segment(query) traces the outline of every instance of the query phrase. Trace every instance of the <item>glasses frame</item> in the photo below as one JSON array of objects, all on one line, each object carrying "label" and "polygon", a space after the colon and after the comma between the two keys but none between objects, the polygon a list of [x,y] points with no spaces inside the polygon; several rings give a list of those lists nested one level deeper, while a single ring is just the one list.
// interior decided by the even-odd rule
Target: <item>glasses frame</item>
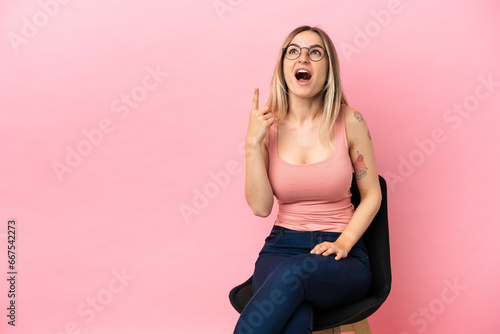
[{"label": "glasses frame", "polygon": [[[327,51],[321,46],[316,44],[317,45],[312,45],[309,47],[302,47],[294,43],[287,45],[286,47],[281,50],[283,50],[283,54],[285,58],[291,60],[295,60],[299,58],[302,53],[302,49],[308,49],[307,53],[308,59],[314,62],[318,62],[324,59],[325,55],[327,55]],[[319,60],[315,60],[311,59],[310,53],[310,49],[313,48],[319,48],[323,50],[323,55]],[[287,57],[287,49],[291,46],[295,46],[299,48],[300,52],[300,53],[297,54],[297,57],[292,59]]]}]

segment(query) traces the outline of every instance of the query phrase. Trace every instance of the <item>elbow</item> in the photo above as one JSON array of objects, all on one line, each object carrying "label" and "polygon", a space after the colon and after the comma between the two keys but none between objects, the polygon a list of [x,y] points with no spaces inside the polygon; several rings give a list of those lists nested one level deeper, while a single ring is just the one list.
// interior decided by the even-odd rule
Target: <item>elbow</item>
[{"label": "elbow", "polygon": [[259,199],[253,198],[246,196],[247,203],[251,209],[254,215],[261,217],[267,217],[271,214],[274,202],[273,198],[268,199],[264,199],[260,198]]},{"label": "elbow", "polygon": [[270,205],[263,205],[255,206],[251,206],[253,214],[257,216],[262,217],[264,218],[269,216],[270,215],[272,211],[273,203],[270,203]]},{"label": "elbow", "polygon": [[264,218],[269,216],[271,212],[271,210],[258,209],[254,209],[252,210],[254,215]]},{"label": "elbow", "polygon": [[361,196],[361,202],[371,203],[376,213],[380,209],[382,202],[382,194],[380,189],[372,191]]},{"label": "elbow", "polygon": [[251,200],[251,199],[247,197],[247,203],[251,210],[252,209],[253,214],[259,217],[263,217],[264,218],[270,215],[273,209],[273,206],[274,202],[272,201],[264,201],[260,200],[260,201]]}]

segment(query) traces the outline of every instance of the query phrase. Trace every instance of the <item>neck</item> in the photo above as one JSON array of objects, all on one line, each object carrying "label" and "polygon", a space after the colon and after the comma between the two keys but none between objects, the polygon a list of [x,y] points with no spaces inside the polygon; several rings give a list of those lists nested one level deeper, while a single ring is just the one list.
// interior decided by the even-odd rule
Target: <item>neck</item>
[{"label": "neck", "polygon": [[289,95],[289,106],[287,114],[285,118],[289,123],[295,124],[299,126],[309,126],[316,122],[321,116],[323,112],[323,108],[321,98],[316,97],[310,98],[304,98],[298,97],[294,95]]}]

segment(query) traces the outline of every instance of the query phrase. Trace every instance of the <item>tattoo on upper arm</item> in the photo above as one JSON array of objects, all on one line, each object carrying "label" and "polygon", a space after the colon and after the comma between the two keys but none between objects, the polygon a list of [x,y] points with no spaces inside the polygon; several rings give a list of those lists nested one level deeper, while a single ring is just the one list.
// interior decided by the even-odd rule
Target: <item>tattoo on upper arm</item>
[{"label": "tattoo on upper arm", "polygon": [[372,140],[371,135],[369,129],[367,132],[368,137],[370,140],[371,142]]},{"label": "tattoo on upper arm", "polygon": [[354,163],[354,168],[356,179],[359,180],[365,176],[367,172],[368,169],[364,161],[363,155],[358,152],[360,151],[357,151],[358,155],[357,159]]},{"label": "tattoo on upper arm", "polygon": [[359,122],[363,122],[364,120],[364,119],[360,112],[356,111],[354,111],[354,116]]}]

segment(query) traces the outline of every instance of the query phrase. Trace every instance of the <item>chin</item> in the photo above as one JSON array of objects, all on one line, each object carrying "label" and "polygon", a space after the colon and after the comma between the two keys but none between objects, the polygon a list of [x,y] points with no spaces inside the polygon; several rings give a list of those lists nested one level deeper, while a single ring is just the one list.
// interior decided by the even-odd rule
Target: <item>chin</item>
[{"label": "chin", "polygon": [[305,98],[310,99],[316,97],[321,97],[322,88],[320,89],[314,89],[310,87],[298,87],[298,88],[291,90],[289,88],[289,93],[301,98]]}]

